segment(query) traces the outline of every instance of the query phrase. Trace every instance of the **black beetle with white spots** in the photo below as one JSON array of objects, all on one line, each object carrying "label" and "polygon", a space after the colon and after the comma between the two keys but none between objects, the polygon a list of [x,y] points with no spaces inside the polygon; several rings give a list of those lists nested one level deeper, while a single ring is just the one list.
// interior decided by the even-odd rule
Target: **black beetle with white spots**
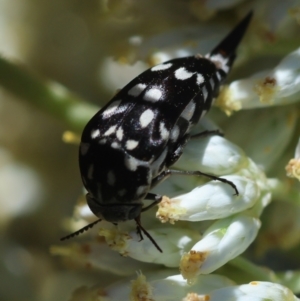
[{"label": "black beetle with white spots", "polygon": [[151,240],[158,250],[162,251],[155,241],[141,225],[140,216],[142,212],[157,204],[162,200],[162,196],[151,193],[152,188],[173,174],[188,175],[203,175],[215,180],[221,181],[231,185],[236,195],[238,194],[236,186],[228,180],[197,171],[181,171],[169,169],[181,156],[185,145],[189,139],[198,138],[208,132],[190,136],[190,130],[209,110],[235,59],[235,51],[247,28],[252,16],[251,11],[214,50],[204,56],[198,55],[182,58],[174,59],[153,67],[144,72],[134,79],[119,92],[91,119],[83,130],[79,153],[79,162],[82,180],[87,192],[86,199],[91,210],[99,219],[76,232],[66,236],[62,240],[72,237],[88,229],[101,220],[105,220],[114,223],[129,220],[136,220],[138,232],[142,238],[142,232]]}]

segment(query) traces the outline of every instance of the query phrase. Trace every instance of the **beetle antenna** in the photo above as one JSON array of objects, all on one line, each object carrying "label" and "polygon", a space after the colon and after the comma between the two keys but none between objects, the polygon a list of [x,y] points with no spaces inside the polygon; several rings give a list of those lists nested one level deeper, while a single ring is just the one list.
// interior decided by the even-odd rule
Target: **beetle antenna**
[{"label": "beetle antenna", "polygon": [[163,253],[162,249],[161,249],[153,238],[144,228],[141,224],[140,217],[140,216],[134,220],[136,221],[139,231],[140,229],[149,239],[157,249],[159,251],[162,253]]},{"label": "beetle antenna", "polygon": [[80,234],[88,230],[94,226],[96,224],[102,220],[103,219],[100,219],[96,220],[96,221],[89,224],[75,232],[70,234],[66,236],[61,238],[60,240],[63,241],[63,240],[67,240]]}]

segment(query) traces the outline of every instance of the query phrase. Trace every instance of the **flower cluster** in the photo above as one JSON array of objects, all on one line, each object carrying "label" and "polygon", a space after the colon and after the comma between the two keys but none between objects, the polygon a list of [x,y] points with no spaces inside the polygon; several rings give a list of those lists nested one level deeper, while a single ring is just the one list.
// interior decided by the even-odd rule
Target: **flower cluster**
[{"label": "flower cluster", "polygon": [[201,301],[205,301],[210,300],[214,301],[249,300],[261,301],[268,300],[282,300],[295,301],[299,299],[294,296],[291,290],[281,285],[267,282],[262,282],[254,281],[247,284],[237,286],[226,277],[218,275],[213,275],[199,276],[193,287],[190,287],[181,275],[175,275],[164,278],[156,277],[156,280],[147,282],[146,277],[142,274],[138,274],[137,279],[131,282],[131,287],[126,281],[111,286],[104,289],[97,287],[90,288],[82,287],[76,290],[72,296],[71,301],[89,300],[97,300],[101,301],[112,300],[124,300],[124,296],[130,296],[130,300],[134,301],[145,300],[164,300]]},{"label": "flower cluster", "polygon": [[[38,300],[60,300],[60,294],[71,295],[70,301],[127,301],[155,300],[160,301],[223,301],[266,300],[283,301],[298,300],[300,272],[295,266],[299,264],[300,224],[300,201],[299,186],[300,172],[300,151],[298,105],[300,98],[300,9],[298,1],[264,0],[151,1],[105,0],[82,2],[49,1],[49,7],[63,6],[51,22],[55,38],[45,39],[56,51],[44,54],[52,76],[58,70],[58,78],[64,78],[61,66],[72,65],[69,79],[64,83],[75,83],[73,87],[77,92],[97,101],[97,105],[104,105],[113,93],[147,68],[173,58],[209,52],[250,10],[254,10],[254,17],[247,33],[239,47],[237,57],[230,75],[208,115],[195,127],[194,132],[221,129],[225,136],[213,135],[189,141],[180,160],[171,168],[189,171],[196,170],[223,178],[224,182],[203,177],[174,175],[152,190],[165,197],[159,204],[142,214],[142,224],[163,251],[161,254],[146,236],[141,240],[133,220],[116,225],[102,221],[87,232],[72,240],[51,246],[50,252],[55,258],[36,250],[37,245],[45,246],[44,236],[54,241],[50,230],[64,212],[62,202],[67,203],[62,187],[71,190],[75,184],[74,168],[65,174],[60,165],[57,179],[59,191],[43,214],[52,221],[39,217],[43,226],[39,232],[36,224],[26,233],[17,222],[18,236],[36,243],[33,247],[23,247],[23,240],[17,244],[8,236],[2,249],[8,248],[3,262],[11,274],[28,274],[41,285],[32,285],[33,289],[41,287]],[[60,84],[50,81],[44,81],[7,59],[0,57],[0,84],[14,95],[37,106],[66,124],[63,140],[78,145],[80,130],[98,108],[75,95]],[[46,196],[46,185],[27,164],[16,163],[6,148],[0,148],[0,164],[2,215],[1,230],[9,226],[15,218],[34,212]],[[36,131],[48,143],[38,141],[39,149],[44,149],[47,158],[54,156],[48,152],[54,140],[52,128],[36,126],[38,117],[27,119],[31,127],[17,127],[17,117],[7,134],[7,141],[21,141],[23,154],[24,135],[29,142],[29,133]],[[72,232],[96,220],[86,203],[83,191],[75,208],[73,217],[65,220],[65,230]],[[26,20],[47,22],[50,11],[44,8],[47,18],[27,16]],[[289,252],[283,260],[275,259],[274,253]],[[63,259],[63,269],[56,269],[58,255]],[[14,52],[4,51],[18,58],[22,57],[15,46]],[[54,165],[45,160],[37,160],[37,165]],[[269,266],[270,270],[257,265],[253,261]],[[31,62],[38,52],[34,52],[29,55]],[[69,177],[72,184],[60,183]],[[238,196],[230,183],[234,183],[238,191]],[[24,41],[27,34],[18,34]],[[284,272],[273,272],[276,267]],[[0,270],[3,279],[7,279],[6,275]],[[36,33],[40,26],[33,26]],[[10,197],[11,189],[15,198]]]}]

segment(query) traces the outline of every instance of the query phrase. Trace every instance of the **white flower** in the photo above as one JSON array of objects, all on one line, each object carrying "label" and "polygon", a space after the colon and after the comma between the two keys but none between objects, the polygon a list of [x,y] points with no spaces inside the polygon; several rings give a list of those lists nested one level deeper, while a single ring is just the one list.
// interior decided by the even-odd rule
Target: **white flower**
[{"label": "white flower", "polygon": [[191,170],[201,170],[202,172],[213,173],[219,175],[231,174],[236,172],[240,169],[247,165],[247,158],[244,152],[240,148],[224,138],[213,134],[212,136],[204,138],[195,139],[189,142],[185,148],[182,156],[175,166],[180,169]]},{"label": "white flower", "polygon": [[218,98],[217,104],[225,110],[229,114],[235,110],[254,108],[263,107],[273,105],[289,104],[299,100],[300,94],[300,48],[285,57],[273,70],[267,70],[261,71],[253,75],[248,78],[235,81],[225,87]]},{"label": "white flower", "polygon": [[256,183],[252,180],[245,177],[237,176],[227,176],[226,179],[233,182],[236,186],[239,192],[238,196],[234,195],[234,190],[227,184],[215,181],[196,188],[186,194],[175,197],[171,199],[165,198],[159,203],[159,209],[157,212],[157,217],[163,222],[170,221],[172,222],[177,220],[198,221],[209,220],[223,218],[252,207],[259,197],[260,191]]},{"label": "white flower", "polygon": [[180,268],[183,277],[191,283],[195,280],[196,276],[200,274],[207,274],[212,272],[240,254],[245,251],[248,246],[252,243],[256,236],[261,224],[257,218],[241,214],[228,218],[219,220],[206,230],[201,240],[193,246],[190,252],[183,255],[181,259]]}]

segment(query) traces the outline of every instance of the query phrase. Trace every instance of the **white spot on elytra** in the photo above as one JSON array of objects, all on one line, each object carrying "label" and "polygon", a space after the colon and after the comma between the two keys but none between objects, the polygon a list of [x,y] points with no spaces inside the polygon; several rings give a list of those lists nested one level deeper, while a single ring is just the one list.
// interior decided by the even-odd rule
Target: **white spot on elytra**
[{"label": "white spot on elytra", "polygon": [[161,137],[163,140],[167,140],[169,137],[170,132],[169,132],[165,126],[165,123],[164,122],[160,122],[159,129]]},{"label": "white spot on elytra", "polygon": [[170,139],[173,141],[176,141],[179,136],[180,132],[179,127],[178,125],[175,125],[172,130],[171,133]]},{"label": "white spot on elytra", "polygon": [[229,71],[229,66],[227,65],[228,63],[228,58],[223,57],[221,54],[214,54],[216,55],[208,56],[210,55],[206,56],[217,66],[217,68],[223,69],[227,74]]},{"label": "white spot on elytra", "polygon": [[100,130],[98,129],[96,129],[92,131],[91,134],[91,138],[94,139],[100,136]]},{"label": "white spot on elytra", "polygon": [[132,140],[127,140],[126,145],[125,144],[126,149],[131,150],[137,147],[139,143],[138,141]]},{"label": "white spot on elytra", "polygon": [[90,144],[88,143],[83,143],[83,141],[80,145],[80,149],[81,155],[85,155],[87,153],[90,146]]},{"label": "white spot on elytra", "polygon": [[203,75],[198,73],[197,76],[197,77],[196,81],[198,85],[199,85],[203,83],[204,83],[205,80],[204,79]]},{"label": "white spot on elytra", "polygon": [[104,134],[104,136],[108,136],[114,133],[116,130],[117,125],[114,125],[110,127]]},{"label": "white spot on elytra", "polygon": [[143,128],[147,127],[153,119],[154,117],[154,112],[150,109],[148,109],[144,111],[141,115],[139,119],[142,129]]},{"label": "white spot on elytra", "polygon": [[162,64],[155,66],[151,68],[151,71],[159,71],[169,69],[172,65],[172,63],[168,63],[166,64]]},{"label": "white spot on elytra", "polygon": [[136,171],[137,167],[139,166],[139,162],[138,160],[131,156],[126,156],[125,158],[125,162],[124,162],[126,167],[130,170],[132,171]]},{"label": "white spot on elytra", "polygon": [[117,142],[113,142],[111,145],[111,147],[115,149],[119,149],[120,148],[120,144]]},{"label": "white spot on elytra", "polygon": [[130,95],[136,97],[140,95],[147,86],[148,85],[140,83],[138,84],[133,87],[128,91],[128,95]]},{"label": "white spot on elytra", "polygon": [[115,111],[116,111],[118,107],[121,102],[121,100],[117,100],[113,102],[112,102],[106,109],[102,114],[103,119],[106,119],[112,116]]},{"label": "white spot on elytra", "polygon": [[190,101],[189,103],[181,114],[180,116],[188,121],[190,121],[192,118],[195,111],[196,105],[194,101]]},{"label": "white spot on elytra", "polygon": [[194,73],[188,71],[183,67],[180,68],[175,71],[175,78],[179,80],[185,80],[193,76]]},{"label": "white spot on elytra", "polygon": [[117,109],[113,112],[116,114],[123,113],[128,108],[128,104],[123,104],[125,105],[121,105],[117,107]]},{"label": "white spot on elytra", "polygon": [[154,102],[158,101],[161,97],[162,95],[162,91],[160,89],[156,88],[152,88],[147,91],[146,92],[143,98],[143,99],[147,101]]},{"label": "white spot on elytra", "polygon": [[87,175],[88,179],[93,179],[94,166],[92,163],[89,167]]},{"label": "white spot on elytra", "polygon": [[123,129],[122,129],[120,126],[116,132],[116,137],[121,141],[123,137],[124,133]]},{"label": "white spot on elytra", "polygon": [[107,174],[107,183],[112,186],[115,184],[116,180],[116,178],[114,173],[111,169]]}]

